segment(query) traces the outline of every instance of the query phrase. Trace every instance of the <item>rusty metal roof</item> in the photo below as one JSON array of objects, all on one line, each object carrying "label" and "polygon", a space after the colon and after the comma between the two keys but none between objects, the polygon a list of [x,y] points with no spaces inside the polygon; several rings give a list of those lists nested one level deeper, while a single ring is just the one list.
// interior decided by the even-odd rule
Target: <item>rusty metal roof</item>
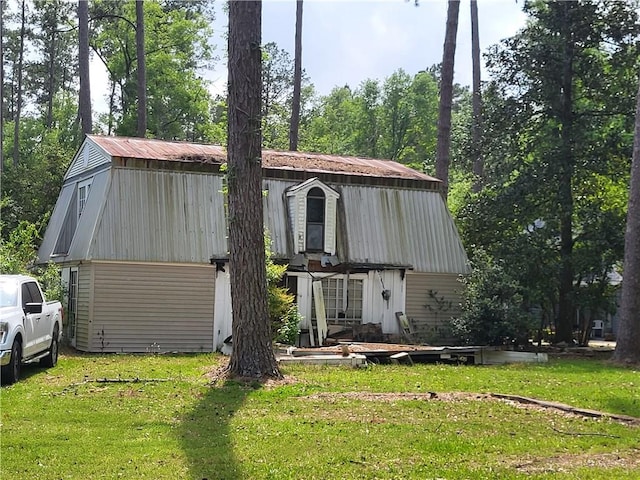
[{"label": "rusty metal roof", "polygon": [[[265,169],[301,171],[319,173],[340,174],[375,177],[409,179],[440,183],[440,180],[393,161],[367,158],[310,153],[262,150],[262,164]],[[226,150],[223,146],[139,138],[90,135],[87,136],[109,155],[114,157],[212,164],[220,164],[227,161]]]}]

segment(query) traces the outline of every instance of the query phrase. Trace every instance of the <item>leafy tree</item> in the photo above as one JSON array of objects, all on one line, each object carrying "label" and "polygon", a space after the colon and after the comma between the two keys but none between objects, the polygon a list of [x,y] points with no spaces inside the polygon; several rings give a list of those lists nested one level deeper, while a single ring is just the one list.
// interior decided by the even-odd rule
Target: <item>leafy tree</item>
[{"label": "leafy tree", "polygon": [[320,99],[319,103],[312,115],[306,133],[301,141],[303,150],[338,154],[356,154],[354,143],[355,128],[358,108],[352,90],[347,86],[342,87],[336,87],[326,96]]},{"label": "leafy tree", "polygon": [[235,377],[281,377],[273,352],[267,302],[267,286],[265,266],[265,249],[262,220],[261,123],[261,1],[248,1],[244,2],[229,2],[229,37],[228,152],[228,188],[229,234],[231,276],[231,294],[233,317],[232,330],[233,348],[228,372]]},{"label": "leafy tree", "polygon": [[320,98],[304,133],[304,149],[337,154],[360,155],[375,158],[392,159],[409,165],[420,170],[433,167],[435,155],[437,108],[437,80],[434,71],[420,72],[412,77],[400,69],[387,78],[381,85],[379,81],[370,79],[365,81],[354,91],[349,87],[334,88],[329,95]]},{"label": "leafy tree", "polygon": [[25,93],[32,97],[39,108],[44,123],[47,128],[51,128],[53,123],[55,98],[62,92],[76,91],[77,68],[74,59],[76,55],[75,32],[68,24],[69,19],[72,15],[73,9],[71,3],[60,0],[34,0],[33,5],[33,13],[30,19],[31,29],[30,41],[34,52],[39,52],[38,56],[26,64]]},{"label": "leafy tree", "polygon": [[[206,82],[197,74],[197,70],[210,64],[213,58],[209,40],[211,33],[209,17],[188,2],[144,2],[145,40],[148,109],[147,130],[150,136],[163,139],[182,139],[196,141],[205,141],[212,128],[209,112],[211,105],[211,99]],[[109,96],[110,107],[108,133],[135,136],[137,129],[137,100],[138,96],[136,39],[135,34],[136,1],[112,2],[103,0],[92,2],[95,27],[92,42],[95,51],[107,68],[111,90]]]},{"label": "leafy tree", "polygon": [[482,251],[477,251],[474,259],[472,273],[464,279],[465,287],[462,308],[463,312],[461,316],[451,320],[452,334],[464,344],[485,345],[527,344],[534,327],[531,315],[523,308],[524,302],[524,289],[517,279],[510,276],[502,261],[496,261]]},{"label": "leafy tree", "polygon": [[[531,18],[525,29],[491,50],[487,60],[494,79],[487,91],[485,144],[487,176],[494,181],[488,193],[474,198],[487,209],[482,213],[478,204],[465,210],[488,222],[478,233],[466,230],[472,244],[485,245],[493,252],[504,249],[523,270],[530,259],[509,246],[510,239],[517,239],[532,225],[541,222],[547,241],[535,261],[543,260],[551,269],[545,273],[555,276],[556,288],[552,305],[556,305],[556,341],[573,341],[577,288],[593,272],[579,264],[578,252],[594,251],[584,243],[591,237],[607,239],[609,251],[615,251],[619,242],[614,228],[608,235],[593,232],[592,228],[609,229],[614,222],[595,222],[590,219],[601,194],[588,186],[597,177],[605,184],[618,185],[625,180],[619,176],[630,152],[630,116],[619,99],[633,97],[629,85],[638,67],[637,14],[628,4],[601,2],[530,2],[524,5]],[[542,278],[539,288],[531,288],[548,296],[548,280]],[[599,270],[604,260],[612,269],[615,263],[600,250]],[[500,232],[500,246],[496,245],[495,232]],[[620,218],[620,210],[611,217]],[[484,233],[492,230],[493,238]]]},{"label": "leafy tree", "polygon": [[52,211],[58,196],[64,174],[75,149],[74,138],[67,142],[64,134],[60,129],[43,130],[43,125],[38,121],[26,118],[23,122],[23,134],[25,139],[22,143],[21,148],[24,160],[16,166],[7,165],[3,173],[2,184],[3,205],[2,212],[2,228],[1,237],[7,239],[11,231],[24,221],[33,224],[40,224]]}]

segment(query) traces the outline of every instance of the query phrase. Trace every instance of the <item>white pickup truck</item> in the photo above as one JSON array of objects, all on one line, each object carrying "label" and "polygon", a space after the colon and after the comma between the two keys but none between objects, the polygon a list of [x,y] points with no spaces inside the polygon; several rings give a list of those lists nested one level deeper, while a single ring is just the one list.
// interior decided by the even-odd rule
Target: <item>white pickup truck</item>
[{"label": "white pickup truck", "polygon": [[55,301],[47,302],[38,282],[34,278],[24,275],[0,275],[0,379],[3,384],[10,384],[19,380],[21,364],[34,362],[39,360],[41,365],[45,367],[53,367],[57,363],[58,355],[58,346],[62,332],[63,310],[60,302]]}]

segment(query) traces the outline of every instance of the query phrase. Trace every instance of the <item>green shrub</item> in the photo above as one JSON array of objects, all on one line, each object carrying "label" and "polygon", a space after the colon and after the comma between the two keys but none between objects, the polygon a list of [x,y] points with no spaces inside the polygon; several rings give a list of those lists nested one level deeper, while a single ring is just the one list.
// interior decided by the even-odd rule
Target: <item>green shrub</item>
[{"label": "green shrub", "polygon": [[490,345],[521,344],[527,343],[530,335],[535,326],[531,316],[523,305],[523,288],[517,281],[508,275],[502,263],[493,259],[484,252],[476,252],[472,273],[462,281],[466,284],[461,316],[451,320],[452,333],[462,344]]},{"label": "green shrub", "polygon": [[274,340],[275,342],[287,345],[295,345],[297,339],[300,332],[299,326],[302,319],[302,317],[298,311],[297,304],[292,304],[284,316],[280,317],[277,321],[272,323],[274,328],[275,336]]},{"label": "green shrub", "polygon": [[287,269],[287,265],[279,265],[274,263],[270,249],[270,240],[268,236],[265,236],[266,254],[266,272],[268,288],[268,305],[271,322],[272,337],[274,341],[285,344],[294,345],[299,331],[299,325],[301,318],[295,303],[295,296],[288,291],[288,289],[281,284]]}]

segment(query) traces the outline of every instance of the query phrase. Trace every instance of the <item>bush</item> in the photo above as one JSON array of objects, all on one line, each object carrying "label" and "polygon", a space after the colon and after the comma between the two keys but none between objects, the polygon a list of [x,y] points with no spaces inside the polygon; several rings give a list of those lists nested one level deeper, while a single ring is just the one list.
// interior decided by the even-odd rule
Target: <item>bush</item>
[{"label": "bush", "polygon": [[274,329],[275,335],[274,341],[286,345],[295,345],[297,339],[300,332],[299,326],[302,319],[302,317],[298,311],[297,305],[292,304],[284,316],[280,317],[278,321],[271,323]]},{"label": "bush", "polygon": [[[271,253],[269,249],[266,250],[266,271],[268,287],[268,306],[271,323],[272,337],[274,341],[289,345],[294,345],[298,334],[301,317],[294,302],[296,297],[289,292],[286,287],[281,286],[282,279],[287,269],[287,265],[278,265],[273,262]],[[268,236],[265,239],[265,245],[271,245]]]},{"label": "bush", "polygon": [[523,287],[506,273],[506,270],[500,261],[496,261],[483,252],[476,252],[472,273],[462,281],[466,286],[463,301],[461,317],[451,320],[452,334],[464,344],[489,345],[522,344],[527,343],[531,332],[535,327],[531,316],[523,306]]}]

